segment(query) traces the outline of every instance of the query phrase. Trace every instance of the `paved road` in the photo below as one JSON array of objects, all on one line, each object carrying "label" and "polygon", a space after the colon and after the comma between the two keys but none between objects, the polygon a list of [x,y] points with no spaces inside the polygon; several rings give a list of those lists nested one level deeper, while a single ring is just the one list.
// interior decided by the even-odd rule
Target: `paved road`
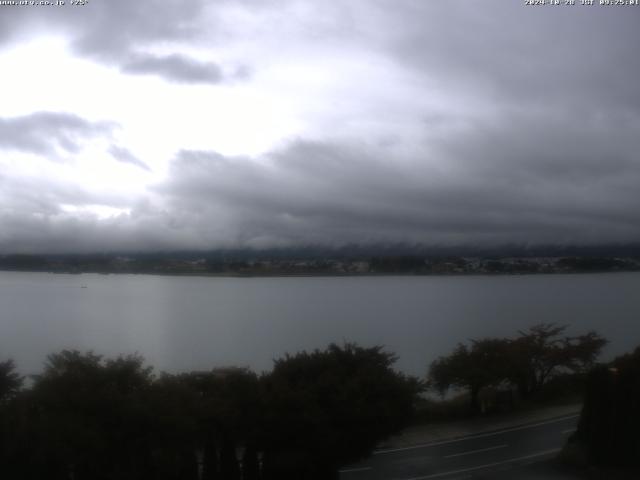
[{"label": "paved road", "polygon": [[520,468],[524,465],[547,460],[556,455],[565,443],[569,434],[574,431],[579,415],[571,415],[525,425],[448,440],[413,446],[375,451],[370,458],[358,464],[344,468],[340,473],[341,480],[421,480],[438,479],[447,480],[467,478],[492,478],[491,472],[502,478],[506,470]]}]

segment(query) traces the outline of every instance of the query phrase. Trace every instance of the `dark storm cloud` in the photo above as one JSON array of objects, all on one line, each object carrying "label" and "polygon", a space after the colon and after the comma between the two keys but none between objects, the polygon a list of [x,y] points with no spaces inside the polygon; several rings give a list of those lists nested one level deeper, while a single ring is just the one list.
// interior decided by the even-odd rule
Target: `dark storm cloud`
[{"label": "dark storm cloud", "polygon": [[[640,121],[626,131],[619,130],[614,119],[607,127],[584,119],[582,124],[572,125],[567,114],[554,117],[519,114],[492,125],[476,125],[455,138],[407,158],[395,158],[393,153],[361,144],[298,142],[265,158],[228,158],[212,152],[182,151],[174,161],[171,178],[161,191],[171,199],[172,212],[198,216],[204,224],[220,225],[220,231],[210,228],[211,237],[248,245],[315,243],[329,244],[402,241],[426,243],[590,243],[640,240],[640,191],[636,188],[640,183]],[[543,120],[548,128],[533,135],[526,134]]]},{"label": "dark storm cloud", "polygon": [[90,122],[74,114],[59,112],[37,112],[28,115],[16,117],[0,117],[0,149],[7,150],[15,150],[49,156],[55,158],[60,151],[68,153],[76,153],[80,150],[82,142],[94,136],[108,135],[115,125],[107,122]]},{"label": "dark storm cloud", "polygon": [[109,154],[115,159],[120,162],[130,164],[143,169],[147,171],[151,171],[148,165],[144,162],[131,153],[128,149],[114,145],[111,145],[108,150]]},{"label": "dark storm cloud", "polygon": [[[117,204],[117,199],[86,197],[87,193],[48,185],[50,198],[38,205],[35,196],[27,198],[19,192],[44,190],[35,186],[16,187],[14,194],[25,202],[4,215],[0,245],[4,251],[13,248],[38,250],[47,249],[134,249],[209,248],[235,246],[340,245],[351,243],[415,242],[429,245],[456,244],[587,244],[640,241],[640,190],[640,160],[636,153],[640,146],[640,121],[626,131],[617,130],[614,117],[608,128],[598,124],[598,134],[588,120],[576,126],[567,122],[567,113],[544,117],[549,128],[533,136],[525,133],[542,119],[521,113],[489,125],[472,125],[452,139],[406,155],[361,142],[320,142],[298,141],[261,157],[229,157],[210,151],[182,150],[174,159],[168,179],[153,190],[162,202],[139,202],[126,214],[100,221],[90,216],[79,217],[45,209],[56,202],[83,204]],[[44,248],[39,238],[54,239]],[[29,215],[14,213],[28,211],[40,213]]]},{"label": "dark storm cloud", "polygon": [[124,73],[148,75],[158,75],[175,82],[180,83],[210,83],[215,84],[223,81],[223,73],[219,66],[210,62],[199,62],[182,55],[173,54],[165,56],[145,55],[137,55],[122,65],[121,69]]}]

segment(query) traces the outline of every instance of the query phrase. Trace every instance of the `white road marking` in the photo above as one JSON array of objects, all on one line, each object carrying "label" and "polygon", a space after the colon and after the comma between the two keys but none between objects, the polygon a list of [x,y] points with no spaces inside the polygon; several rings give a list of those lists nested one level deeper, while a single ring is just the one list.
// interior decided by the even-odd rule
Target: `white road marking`
[{"label": "white road marking", "polygon": [[559,422],[579,417],[579,414],[576,414],[551,420],[509,428],[492,432],[478,434],[474,434],[463,437],[447,440],[415,445],[407,447],[377,450],[371,454],[374,455],[384,454],[402,451],[405,451],[442,445],[480,438],[498,435],[514,431],[522,430],[535,427]]},{"label": "white road marking", "polygon": [[372,469],[372,467],[358,467],[360,468],[355,468],[339,470],[339,473],[347,473],[363,471],[367,471]]},{"label": "white road marking", "polygon": [[564,435],[573,433],[577,430],[575,429],[567,429],[560,432]]},{"label": "white road marking", "polygon": [[405,480],[424,480],[441,477],[463,473],[507,464],[520,461],[543,456],[559,452],[561,448],[556,448],[524,456],[506,460],[499,462],[495,462],[478,466],[457,470],[417,477],[413,477]]},{"label": "white road marking", "polygon": [[459,453],[449,455],[442,457],[445,458],[452,458],[457,457],[474,454],[477,453],[489,451],[498,449],[505,448],[509,445],[505,444],[504,444],[502,445],[494,446],[475,450]]}]

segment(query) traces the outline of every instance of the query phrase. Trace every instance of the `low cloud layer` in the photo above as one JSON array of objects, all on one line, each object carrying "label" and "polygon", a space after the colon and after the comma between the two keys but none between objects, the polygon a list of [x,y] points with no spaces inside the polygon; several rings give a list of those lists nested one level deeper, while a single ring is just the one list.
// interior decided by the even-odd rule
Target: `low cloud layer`
[{"label": "low cloud layer", "polygon": [[[153,200],[143,201],[126,213],[100,221],[91,215],[79,216],[57,211],[42,214],[44,205],[29,205],[41,214],[4,216],[1,243],[5,250],[31,244],[35,250],[44,248],[35,238],[50,238],[50,246],[79,249],[156,249],[322,245],[337,246],[346,244],[417,243],[435,245],[567,244],[586,245],[640,241],[639,191],[640,167],[637,157],[621,154],[620,147],[607,150],[601,142],[614,132],[603,132],[599,139],[575,130],[564,133],[572,138],[573,150],[555,151],[554,135],[546,135],[535,141],[517,137],[524,118],[511,124],[467,131],[456,145],[442,145],[438,152],[401,156],[361,143],[324,143],[300,141],[262,157],[226,157],[214,152],[183,150],[172,160],[169,178],[151,188]],[[50,202],[117,205],[116,199],[97,198],[60,186],[48,193]],[[502,144],[505,137],[518,144],[518,149]],[[452,158],[445,170],[436,159]]]},{"label": "low cloud layer", "polygon": [[[614,126],[595,137],[576,128],[566,128],[566,119],[547,120],[551,133],[564,126],[562,136],[556,133],[542,134],[534,140],[520,133],[533,119],[514,118],[512,123],[472,128],[457,137],[455,144],[443,144],[435,151],[425,150],[409,156],[395,156],[392,152],[358,143],[338,144],[299,142],[261,159],[226,158],[211,152],[182,151],[173,162],[171,179],[161,187],[162,194],[169,196],[171,208],[186,218],[192,215],[205,220],[211,240],[257,246],[268,245],[406,242],[429,244],[461,244],[552,243],[589,244],[640,240],[640,215],[636,207],[640,202],[640,161],[635,154],[639,130],[617,135]],[[442,158],[447,158],[446,168],[442,167]],[[605,144],[613,136],[612,146]],[[568,140],[573,148],[564,146]]]}]

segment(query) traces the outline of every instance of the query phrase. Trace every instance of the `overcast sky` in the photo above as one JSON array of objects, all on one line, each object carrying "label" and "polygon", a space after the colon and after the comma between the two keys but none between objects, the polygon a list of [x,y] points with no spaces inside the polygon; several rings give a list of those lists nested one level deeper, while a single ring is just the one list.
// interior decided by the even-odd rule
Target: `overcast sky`
[{"label": "overcast sky", "polygon": [[525,6],[521,0],[216,0],[89,0],[87,6],[0,6],[0,252],[101,251],[394,243],[403,242],[431,245],[592,244],[640,242],[640,6]]}]

